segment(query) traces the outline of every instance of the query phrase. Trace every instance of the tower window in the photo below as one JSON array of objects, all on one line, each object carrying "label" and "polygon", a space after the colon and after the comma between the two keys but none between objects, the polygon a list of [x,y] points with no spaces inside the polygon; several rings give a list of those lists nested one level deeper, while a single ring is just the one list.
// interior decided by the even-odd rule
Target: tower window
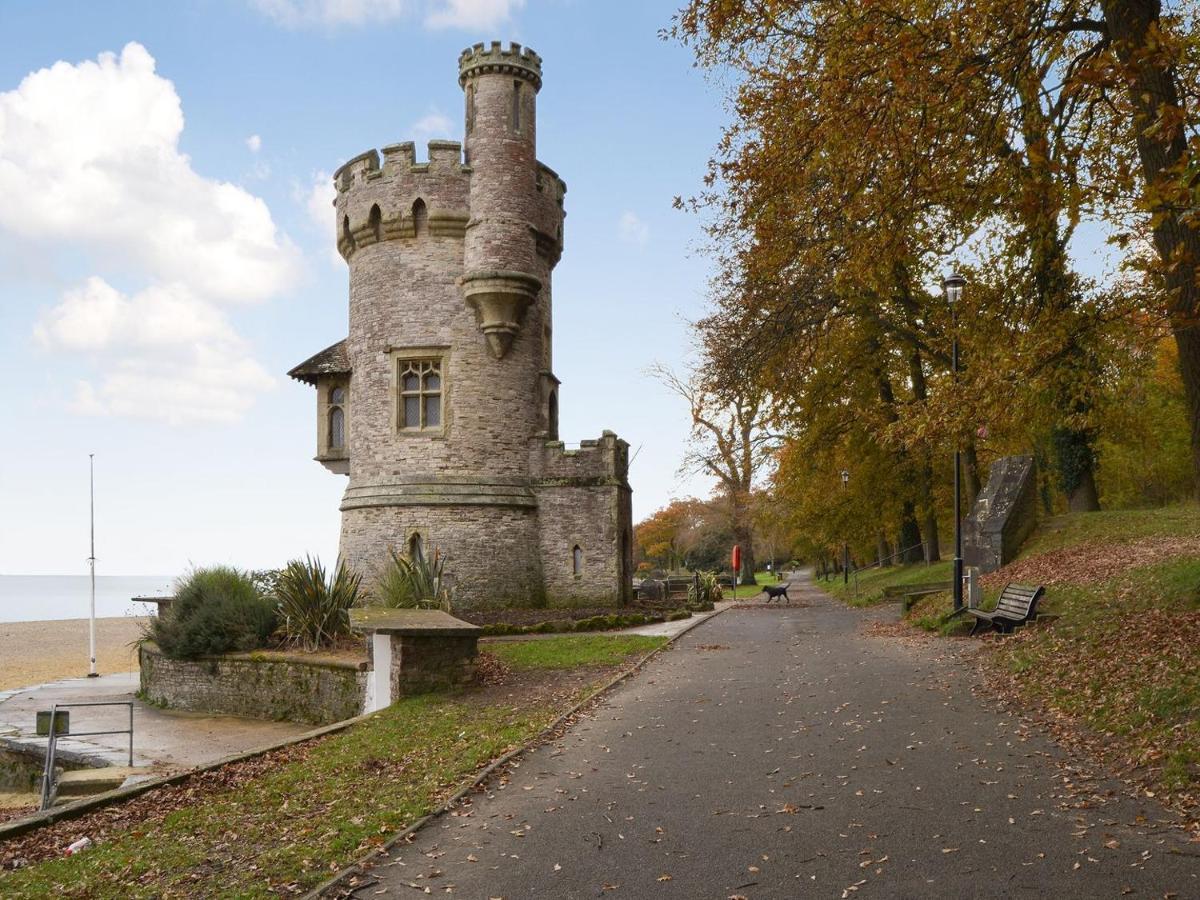
[{"label": "tower window", "polygon": [[557,440],[559,427],[558,422],[559,418],[557,394],[554,390],[549,395],[547,415],[547,427],[549,439],[553,440]]},{"label": "tower window", "polygon": [[424,549],[423,540],[419,532],[415,532],[409,537],[408,548],[408,556],[412,562],[417,563],[424,561]]},{"label": "tower window", "polygon": [[475,86],[472,84],[467,86],[466,97],[466,116],[465,131],[468,136],[474,131],[475,117]]},{"label": "tower window", "polygon": [[414,232],[418,235],[423,234],[427,229],[427,209],[423,200],[419,198],[414,202],[412,209],[412,213],[414,225]]},{"label": "tower window", "polygon": [[511,116],[512,130],[519,133],[521,129],[521,111],[522,89],[522,84],[519,80],[514,82],[512,98],[512,107]]},{"label": "tower window", "polygon": [[344,409],[345,393],[343,387],[333,387],[329,393],[328,446],[331,451],[343,450],[345,446],[345,413]]},{"label": "tower window", "polygon": [[572,552],[573,575],[577,577],[582,575],[583,561],[583,551],[579,545],[575,545]]},{"label": "tower window", "polygon": [[368,224],[376,241],[381,240],[381,231],[382,217],[380,208],[378,204],[373,204],[369,212]]},{"label": "tower window", "polygon": [[402,430],[417,430],[440,429],[442,425],[442,406],[443,392],[441,360],[402,359],[398,364],[399,401],[398,420]]}]

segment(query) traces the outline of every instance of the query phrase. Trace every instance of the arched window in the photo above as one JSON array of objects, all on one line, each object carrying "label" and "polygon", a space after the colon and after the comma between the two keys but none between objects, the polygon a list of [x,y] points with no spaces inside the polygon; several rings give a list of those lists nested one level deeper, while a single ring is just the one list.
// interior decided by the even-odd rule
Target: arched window
[{"label": "arched window", "polygon": [[370,210],[368,220],[368,224],[372,231],[376,241],[381,240],[381,227],[382,217],[380,208],[377,204],[373,204]]},{"label": "arched window", "polygon": [[466,116],[465,131],[468,136],[473,132],[475,121],[475,86],[472,84],[467,86],[466,97]]},{"label": "arched window", "polygon": [[581,577],[583,565],[583,551],[579,545],[575,545],[572,553],[573,575]]},{"label": "arched window", "polygon": [[423,200],[419,198],[414,202],[412,209],[412,213],[414,224],[414,233],[421,236],[427,229],[427,211],[426,206]]},{"label": "arched window", "polygon": [[513,84],[511,119],[511,125],[512,131],[519,133],[521,130],[521,113],[522,91],[522,82],[516,79]]},{"label": "arched window", "polygon": [[354,240],[352,235],[349,216],[345,214],[342,224],[342,237],[352,248],[354,245]]},{"label": "arched window", "polygon": [[345,393],[343,387],[337,386],[331,389],[329,395],[329,418],[328,445],[330,450],[342,450],[345,446],[345,413],[344,409]]},{"label": "arched window", "polygon": [[549,398],[547,416],[549,438],[552,440],[558,440],[558,419],[559,419],[557,395],[556,391],[551,391]]},{"label": "arched window", "polygon": [[408,543],[408,555],[411,561],[416,562],[424,561],[424,550],[422,537],[418,532],[414,532],[410,537]]}]

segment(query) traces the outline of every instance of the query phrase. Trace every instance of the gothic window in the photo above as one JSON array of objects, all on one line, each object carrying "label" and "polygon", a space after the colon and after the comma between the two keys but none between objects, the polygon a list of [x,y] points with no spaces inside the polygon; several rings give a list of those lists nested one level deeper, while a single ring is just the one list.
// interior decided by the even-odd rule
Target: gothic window
[{"label": "gothic window", "polygon": [[399,397],[398,421],[402,430],[432,430],[441,428],[443,417],[442,361],[434,359],[402,359],[398,361]]},{"label": "gothic window", "polygon": [[414,225],[414,232],[418,235],[423,234],[427,229],[427,209],[423,200],[419,198],[414,202],[412,209],[412,213]]},{"label": "gothic window", "polygon": [[572,553],[573,575],[578,577],[582,575],[583,561],[583,551],[579,545],[575,545]]},{"label": "gothic window", "polygon": [[382,217],[380,207],[375,203],[371,208],[369,213],[368,224],[372,231],[376,241],[381,240],[381,231]]},{"label": "gothic window", "polygon": [[548,436],[550,440],[558,440],[558,421],[559,420],[557,394],[553,390],[550,394],[548,404]]},{"label": "gothic window", "polygon": [[345,446],[345,413],[344,409],[345,393],[342,387],[333,387],[329,395],[329,420],[328,445],[330,450],[343,450]]}]

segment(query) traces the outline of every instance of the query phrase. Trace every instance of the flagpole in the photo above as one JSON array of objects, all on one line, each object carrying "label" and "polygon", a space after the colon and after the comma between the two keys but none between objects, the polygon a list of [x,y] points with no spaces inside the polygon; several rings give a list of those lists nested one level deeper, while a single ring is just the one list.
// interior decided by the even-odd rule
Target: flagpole
[{"label": "flagpole", "polygon": [[95,607],[95,538],[94,515],[94,454],[89,454],[90,544],[90,554],[89,558],[90,572],[90,595],[89,640],[90,666],[88,677],[98,677],[96,662]]}]

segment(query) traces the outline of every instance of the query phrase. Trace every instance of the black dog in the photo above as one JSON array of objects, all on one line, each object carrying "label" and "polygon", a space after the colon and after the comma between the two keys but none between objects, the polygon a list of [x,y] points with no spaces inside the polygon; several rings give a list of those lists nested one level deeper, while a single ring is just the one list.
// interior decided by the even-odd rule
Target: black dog
[{"label": "black dog", "polygon": [[787,593],[788,585],[787,583],[780,585],[765,585],[763,589],[767,596],[767,602],[783,598],[790,604],[790,598]]}]

